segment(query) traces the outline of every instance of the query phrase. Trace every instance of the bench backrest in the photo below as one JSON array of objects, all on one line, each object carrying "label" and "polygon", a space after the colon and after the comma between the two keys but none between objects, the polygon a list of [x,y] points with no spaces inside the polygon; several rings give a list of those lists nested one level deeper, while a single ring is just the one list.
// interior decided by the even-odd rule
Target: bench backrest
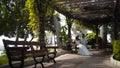
[{"label": "bench backrest", "polygon": [[8,58],[12,60],[13,59],[14,60],[15,59],[16,60],[20,58],[21,57],[27,56],[25,55],[28,54],[28,56],[33,56],[38,54],[35,53],[42,53],[47,51],[46,46],[45,48],[45,43],[41,42],[35,42],[21,41],[13,41],[7,40],[3,40],[4,45]]}]

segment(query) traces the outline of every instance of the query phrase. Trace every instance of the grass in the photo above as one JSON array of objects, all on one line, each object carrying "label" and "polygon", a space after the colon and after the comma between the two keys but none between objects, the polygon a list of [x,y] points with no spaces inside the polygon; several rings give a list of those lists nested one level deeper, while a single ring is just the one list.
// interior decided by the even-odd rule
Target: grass
[{"label": "grass", "polygon": [[0,65],[7,64],[8,63],[8,59],[6,54],[4,52],[1,56],[0,54]]}]

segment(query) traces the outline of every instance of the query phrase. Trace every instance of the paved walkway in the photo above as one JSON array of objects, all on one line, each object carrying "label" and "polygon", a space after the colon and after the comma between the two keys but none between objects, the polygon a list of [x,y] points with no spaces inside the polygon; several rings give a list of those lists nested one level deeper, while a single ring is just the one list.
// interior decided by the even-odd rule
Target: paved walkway
[{"label": "paved walkway", "polygon": [[[73,54],[69,53],[61,55],[60,56],[56,58],[57,63],[55,64],[51,63],[53,62],[49,63],[44,63],[45,68],[117,68],[115,67],[111,64],[110,59],[111,54],[107,53],[108,52],[98,51],[93,51],[91,52],[95,55],[91,56],[82,56],[77,54]],[[25,68],[32,68],[35,66],[33,65],[31,66]],[[41,68],[41,66],[39,63],[37,67],[40,68]]]}]

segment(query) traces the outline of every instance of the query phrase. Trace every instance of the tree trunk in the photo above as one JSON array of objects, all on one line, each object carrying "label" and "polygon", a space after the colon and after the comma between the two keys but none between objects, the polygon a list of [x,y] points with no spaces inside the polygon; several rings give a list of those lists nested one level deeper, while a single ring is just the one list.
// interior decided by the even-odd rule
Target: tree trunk
[{"label": "tree trunk", "polygon": [[37,4],[39,17],[39,37],[38,41],[40,41],[41,43],[41,41],[45,42],[45,37],[44,39],[45,35],[45,29],[44,24],[45,26],[45,20],[47,19],[45,19],[47,12],[48,5],[49,1],[43,0],[39,1],[41,0],[37,0],[35,1]]},{"label": "tree trunk", "polygon": [[71,38],[71,31],[72,23],[71,23],[69,24],[68,25],[68,36],[70,40]]},{"label": "tree trunk", "polygon": [[67,23],[68,27],[68,38],[67,49],[68,51],[72,51],[71,46],[70,42],[71,44],[71,28],[74,20],[72,19],[68,19],[71,20]]},{"label": "tree trunk", "polygon": [[99,31],[98,24],[95,25],[96,29],[96,37],[95,35],[96,39],[95,46],[97,50],[99,46],[98,38],[98,35]]},{"label": "tree trunk", "polygon": [[74,20],[72,19],[69,20],[71,21],[67,24],[68,26],[68,38],[71,39],[71,31],[72,25]]},{"label": "tree trunk", "polygon": [[44,22],[45,24],[44,18],[41,22],[43,23],[39,23],[39,41],[41,41],[45,42],[44,37],[45,37],[45,33]]}]

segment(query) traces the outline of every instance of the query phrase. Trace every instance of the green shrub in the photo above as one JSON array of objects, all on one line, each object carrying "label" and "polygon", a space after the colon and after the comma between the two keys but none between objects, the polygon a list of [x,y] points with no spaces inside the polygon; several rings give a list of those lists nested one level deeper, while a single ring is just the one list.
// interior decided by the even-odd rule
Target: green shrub
[{"label": "green shrub", "polygon": [[93,33],[89,33],[89,35],[88,33],[86,37],[88,41],[96,37],[94,36],[97,34]]},{"label": "green shrub", "polygon": [[113,50],[114,58],[118,60],[120,60],[120,40],[115,40],[113,43]]},{"label": "green shrub", "polygon": [[66,32],[67,31],[67,27],[66,26],[62,26],[61,32],[60,35],[61,40],[62,44],[62,47],[61,48],[65,50],[67,49],[66,44],[70,39],[69,38]]}]

